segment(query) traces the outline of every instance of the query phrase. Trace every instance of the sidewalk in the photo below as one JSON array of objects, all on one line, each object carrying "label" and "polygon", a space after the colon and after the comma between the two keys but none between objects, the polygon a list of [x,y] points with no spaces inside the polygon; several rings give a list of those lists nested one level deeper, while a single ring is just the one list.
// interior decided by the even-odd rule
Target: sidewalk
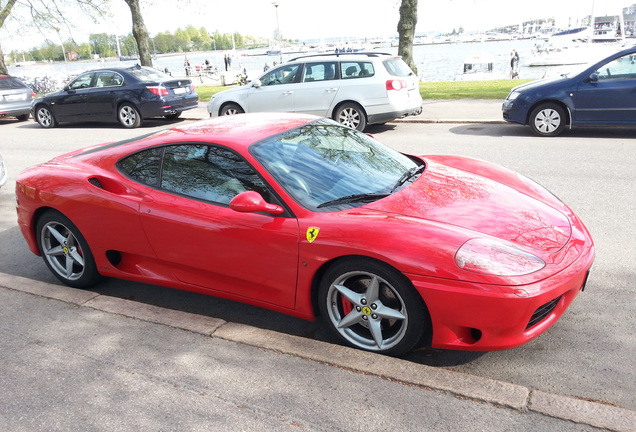
[{"label": "sidewalk", "polygon": [[[365,418],[377,427],[378,414],[388,430],[402,426],[403,430],[423,430],[432,425],[452,427],[448,421],[465,422],[455,430],[529,430],[583,431],[593,427],[616,431],[636,431],[636,412],[590,401],[552,394],[518,385],[428,366],[308,339],[198,315],[0,273],[0,294],[6,307],[0,313],[0,332],[11,345],[0,357],[6,366],[0,376],[6,395],[0,400],[55,401],[59,385],[72,391],[54,404],[69,412],[79,408],[87,416],[105,416],[117,424],[117,416],[108,407],[114,394],[121,393],[134,405],[155,401],[157,390],[169,392],[179,402],[169,406],[175,416],[181,403],[196,404],[198,420],[209,420],[200,405],[207,400],[213,403],[216,414],[227,410],[233,421],[261,422],[265,420],[272,426],[280,415],[280,425],[309,425],[309,430],[368,430]],[[362,397],[365,413],[352,424],[352,411],[337,409],[339,398],[349,399],[353,394]],[[7,417],[0,416],[0,425],[11,426],[33,414],[20,405],[10,404]],[[372,387],[385,384],[393,388],[384,388],[398,406],[393,406],[390,400],[375,396]],[[319,414],[345,415],[335,427],[321,427],[321,420],[334,421]],[[269,398],[282,398],[270,414]],[[134,422],[138,417],[134,408],[124,420]],[[249,425],[236,423],[239,429],[260,430]],[[379,412],[387,408],[395,411],[386,418]],[[223,391],[218,388],[220,381],[227,382],[229,387]],[[420,426],[403,427],[408,419]],[[238,383],[252,379],[249,389]],[[406,389],[433,390],[414,393]],[[438,398],[437,408],[432,408],[433,398]],[[42,389],[33,380],[47,384]],[[350,382],[341,388],[341,379]],[[69,358],[77,364],[65,365]],[[423,413],[427,406],[435,412]],[[79,398],[69,396],[78,392]]]}]

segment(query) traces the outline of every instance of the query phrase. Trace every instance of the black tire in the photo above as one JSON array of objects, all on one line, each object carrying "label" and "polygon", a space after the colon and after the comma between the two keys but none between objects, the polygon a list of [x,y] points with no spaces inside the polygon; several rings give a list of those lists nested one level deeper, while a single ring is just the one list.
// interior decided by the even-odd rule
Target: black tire
[{"label": "black tire", "polygon": [[30,114],[25,114],[23,115],[16,116],[17,120],[21,122],[29,120]]},{"label": "black tire", "polygon": [[168,120],[175,120],[179,118],[181,116],[182,112],[181,111],[176,113],[163,116]]},{"label": "black tire", "polygon": [[333,118],[334,120],[343,125],[350,127],[359,131],[363,131],[366,127],[366,114],[362,108],[357,104],[348,102],[341,105],[335,110]]},{"label": "black tire", "polygon": [[321,281],[319,291],[319,307],[324,322],[337,337],[352,347],[378,353],[399,356],[411,350],[422,338],[430,321],[425,304],[408,279],[395,269],[381,262],[363,258],[352,258],[338,262],[328,269]]},{"label": "black tire", "polygon": [[139,112],[135,106],[129,103],[124,103],[119,106],[117,113],[117,118],[120,123],[123,127],[131,129],[136,128],[141,126],[142,120],[141,116]]},{"label": "black tire", "polygon": [[53,128],[58,124],[52,112],[46,105],[41,105],[36,108],[35,113],[35,118],[39,125],[45,128]]},{"label": "black tire", "polygon": [[48,210],[39,218],[36,228],[36,233],[39,250],[48,268],[64,284],[77,288],[87,288],[98,282],[101,278],[96,266],[92,253],[86,241],[77,227],[65,215],[53,210]]},{"label": "black tire", "polygon": [[244,110],[237,104],[233,103],[229,103],[222,106],[219,112],[220,117],[221,116],[232,115],[240,114],[244,113]]},{"label": "black tire", "polygon": [[545,103],[535,108],[530,115],[529,124],[533,133],[538,136],[545,137],[551,137],[559,135],[564,129],[567,121],[565,111],[560,105],[552,103]]}]

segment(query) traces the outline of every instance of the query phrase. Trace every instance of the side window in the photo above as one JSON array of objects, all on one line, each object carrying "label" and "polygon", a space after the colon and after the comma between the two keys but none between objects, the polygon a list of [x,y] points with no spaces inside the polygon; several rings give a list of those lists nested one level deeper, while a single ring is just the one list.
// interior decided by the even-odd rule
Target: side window
[{"label": "side window", "polygon": [[369,77],[374,75],[375,73],[373,65],[371,62],[341,62],[341,75],[343,79],[348,79],[365,77]]},{"label": "side window", "polygon": [[296,81],[296,76],[301,65],[295,64],[293,65],[288,65],[279,67],[266,74],[261,78],[261,82],[263,86],[275,85],[292,83]]},{"label": "side window", "polygon": [[271,198],[264,183],[253,168],[241,157],[235,153],[225,148],[205,145],[179,145],[167,147],[165,151],[160,187],[173,192],[195,198],[227,205],[234,197],[240,193],[251,190],[259,192],[269,202]]},{"label": "side window", "polygon": [[96,82],[96,87],[107,87],[118,86],[123,83],[123,77],[117,73],[111,72],[98,72]]},{"label": "side window", "polygon": [[125,175],[140,183],[150,186],[159,187],[159,176],[161,165],[161,160],[163,153],[163,148],[154,148],[149,150],[143,151],[129,156],[119,161],[117,165],[120,171]]},{"label": "side window", "polygon": [[309,63],[305,65],[304,72],[303,82],[323,81],[328,80],[332,80],[336,78],[336,62],[328,62],[326,63]]},{"label": "side window", "polygon": [[604,65],[598,69],[598,80],[615,80],[636,79],[636,56],[633,54],[629,54],[622,57],[620,57]]},{"label": "side window", "polygon": [[79,76],[73,81],[70,83],[69,88],[74,90],[92,87],[91,84],[92,78],[93,80],[94,73],[87,73]]}]

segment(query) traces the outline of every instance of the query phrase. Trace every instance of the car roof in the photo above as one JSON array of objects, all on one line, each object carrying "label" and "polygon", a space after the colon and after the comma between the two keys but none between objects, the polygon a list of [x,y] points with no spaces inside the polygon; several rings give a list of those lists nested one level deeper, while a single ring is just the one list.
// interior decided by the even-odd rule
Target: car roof
[{"label": "car roof", "polygon": [[186,140],[192,142],[200,141],[224,145],[239,150],[246,150],[248,146],[255,142],[271,136],[308,123],[320,118],[312,115],[289,113],[249,113],[231,116],[222,116],[196,122],[183,126],[178,126],[152,135],[140,140],[151,146],[171,142]]},{"label": "car roof", "polygon": [[359,60],[360,57],[375,58],[386,57],[390,57],[401,58],[392,54],[379,52],[345,52],[341,53],[335,53],[313,54],[305,55],[293,58],[289,60],[289,62],[296,61],[302,61],[314,59],[320,60],[323,59],[337,60],[348,59],[346,60],[353,59]]}]

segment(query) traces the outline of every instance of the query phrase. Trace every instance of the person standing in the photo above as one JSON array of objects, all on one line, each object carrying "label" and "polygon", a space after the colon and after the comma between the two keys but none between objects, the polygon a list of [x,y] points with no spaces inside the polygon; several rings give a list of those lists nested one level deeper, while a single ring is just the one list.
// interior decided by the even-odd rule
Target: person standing
[{"label": "person standing", "polygon": [[228,56],[226,53],[224,56],[225,71],[228,71]]},{"label": "person standing", "polygon": [[511,71],[510,73],[511,79],[519,79],[519,59],[520,59],[519,55],[515,49],[513,49],[511,53],[511,59],[510,61]]}]

